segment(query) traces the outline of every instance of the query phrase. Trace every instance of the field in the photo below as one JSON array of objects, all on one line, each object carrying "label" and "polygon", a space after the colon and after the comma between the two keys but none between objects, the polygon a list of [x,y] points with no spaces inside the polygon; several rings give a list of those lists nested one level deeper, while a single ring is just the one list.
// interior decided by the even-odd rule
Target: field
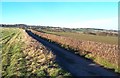
[{"label": "field", "polygon": [[[56,61],[55,59],[56,57],[51,50],[47,48],[39,42],[32,37],[28,35],[24,29],[18,28],[0,28],[0,32],[1,36],[0,39],[1,49],[2,51],[0,53],[1,53],[2,65],[1,63],[0,68],[2,71],[2,77],[33,77],[48,76],[55,77],[72,76],[70,73],[62,69]],[[86,34],[69,32],[56,32],[44,31],[40,32],[33,30],[31,30],[33,33],[43,38],[48,40],[48,41],[56,43],[65,48],[68,50],[72,50],[77,54],[84,56],[93,60],[97,63],[107,68],[113,69],[116,71],[114,72],[119,72],[118,67],[118,56],[116,55],[118,50],[115,41],[116,37],[111,37],[107,36],[111,39],[108,40],[112,41],[112,39],[114,43],[106,42],[108,43],[102,44],[106,41],[105,40],[94,38],[93,37],[92,35],[88,35],[90,36],[88,39]],[[94,39],[96,39],[96,42],[92,41],[94,40],[88,41],[89,40],[93,38]],[[105,36],[100,36],[101,38],[105,38]],[[82,37],[78,37],[79,34]],[[101,43],[97,43],[100,42],[97,40],[100,40]],[[66,56],[64,57],[68,57],[70,56]],[[84,40],[82,39],[87,38]],[[46,33],[41,33],[44,32]],[[70,62],[72,61],[71,59]],[[98,46],[99,44],[99,48]]]},{"label": "field", "polygon": [[25,30],[17,28],[0,28],[0,30],[2,37],[0,37],[0,41],[2,52],[0,52],[1,53],[2,61],[1,67],[2,69],[2,77],[35,77],[46,76],[50,76],[57,77],[61,75],[64,76],[71,76],[70,73],[67,72],[60,68],[60,67],[55,61],[55,55],[53,55],[51,51],[47,49],[47,48],[31,37],[25,32]]},{"label": "field", "polygon": [[[102,36],[92,35],[80,33],[70,32],[58,32],[46,30],[41,30],[46,33],[58,35],[62,36],[69,37],[80,40],[93,41],[105,43],[110,44],[118,44],[118,37],[106,36]],[[39,31],[39,30],[38,29],[38,31]]]},{"label": "field", "polygon": [[[42,31],[38,32],[40,31],[31,30],[33,33],[37,35],[50,41],[51,42],[57,43],[58,44],[64,48],[68,49],[66,50],[70,50],[74,51],[75,54],[80,54],[78,55],[83,56],[87,58],[91,59],[97,63],[105,67],[106,68],[114,69],[116,72],[120,72],[119,65],[118,67],[119,63],[119,60],[118,62],[119,57],[118,52],[117,37],[113,37],[109,36],[108,37],[104,36],[98,36],[100,37],[90,35],[78,34],[76,36],[76,33],[68,32],[54,32],[46,31]],[[92,39],[94,40],[89,40]]]}]

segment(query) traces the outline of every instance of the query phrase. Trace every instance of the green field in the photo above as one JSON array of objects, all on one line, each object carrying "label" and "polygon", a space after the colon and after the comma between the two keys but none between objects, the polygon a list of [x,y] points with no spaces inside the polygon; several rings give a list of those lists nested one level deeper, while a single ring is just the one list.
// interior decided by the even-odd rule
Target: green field
[{"label": "green field", "polygon": [[[40,50],[37,50],[33,49],[37,47],[32,46],[34,47],[28,48],[29,47],[33,44],[35,44],[31,42],[29,38],[27,38],[27,41],[29,42],[26,43],[23,37],[25,37],[22,35],[26,35],[26,34],[23,29],[15,28],[0,28],[0,32],[2,36],[0,38],[1,50],[2,64],[0,64],[0,68],[2,73],[2,77],[5,78],[3,77],[7,78],[12,77],[14,78],[18,77],[22,77],[22,76],[26,77],[31,76],[29,77],[34,77],[34,75],[38,76],[34,78],[36,78],[40,76],[47,76],[45,75],[51,76],[55,76],[53,77],[59,76],[59,73],[62,73],[64,77],[65,76],[70,76],[70,73],[67,72],[60,68],[58,64],[56,62],[47,60],[46,61],[44,65],[41,64],[43,63],[37,63],[37,61],[43,60],[39,58],[38,57],[37,55],[40,55],[38,56],[41,57],[46,54],[42,54],[38,51]],[[34,55],[36,54],[36,56],[34,56],[32,57],[33,54],[29,54],[32,52],[34,52]],[[44,57],[46,58],[52,54],[48,54]],[[56,68],[49,68],[49,66],[53,66]],[[47,75],[46,73],[47,71]]]},{"label": "green field", "polygon": [[106,36],[102,36],[92,35],[80,33],[70,32],[56,32],[44,30],[41,31],[51,34],[59,35],[62,36],[69,37],[80,40],[87,40],[92,41],[105,43],[110,44],[118,44],[118,37]]},{"label": "green field", "polygon": [[[17,29],[11,28],[2,28],[0,29],[2,36],[1,40],[0,38],[0,43],[2,43],[2,76],[5,77],[3,76],[7,77],[5,76],[11,77],[9,76],[15,75],[17,74],[18,76],[23,75],[24,75],[24,69],[25,71],[24,67],[25,67],[24,65],[25,61],[22,57],[23,57],[23,53],[21,51],[21,47],[23,43],[21,41],[21,33],[20,31],[22,30],[15,28]],[[19,68],[21,68],[21,70],[19,71],[16,70]],[[21,60],[19,60],[19,64],[20,63],[18,66],[18,59],[20,59],[21,58]]]}]

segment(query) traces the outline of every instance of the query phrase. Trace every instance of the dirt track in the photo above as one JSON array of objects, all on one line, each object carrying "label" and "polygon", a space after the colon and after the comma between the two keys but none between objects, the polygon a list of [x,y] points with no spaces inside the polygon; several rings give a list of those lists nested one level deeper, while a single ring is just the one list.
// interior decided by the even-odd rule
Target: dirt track
[{"label": "dirt track", "polygon": [[76,55],[72,53],[67,50],[64,49],[57,45],[53,43],[49,42],[48,41],[41,38],[36,35],[35,35],[31,32],[30,31],[26,31],[27,33],[35,39],[39,41],[41,43],[48,48],[52,50],[52,51],[56,56],[56,60],[61,67],[69,72],[74,76],[117,76],[117,74],[112,71],[111,71],[100,66],[96,64],[90,60],[85,59],[82,57]]}]

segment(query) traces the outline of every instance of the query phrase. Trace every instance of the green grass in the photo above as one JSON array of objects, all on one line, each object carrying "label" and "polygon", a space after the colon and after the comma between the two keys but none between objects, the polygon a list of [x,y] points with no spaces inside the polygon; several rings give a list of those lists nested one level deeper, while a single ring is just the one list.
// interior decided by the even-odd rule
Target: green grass
[{"label": "green grass", "polygon": [[53,34],[61,36],[69,37],[79,40],[84,40],[89,41],[87,40],[91,41],[100,42],[110,44],[118,44],[118,37],[107,36],[103,36],[91,35],[81,33],[67,32],[53,32],[45,30],[41,30],[43,31],[50,34]]},{"label": "green grass", "polygon": [[[2,73],[2,77],[8,78],[14,76],[20,76],[18,77],[24,76],[28,76],[32,77],[33,76],[34,78],[34,74],[37,74],[37,76],[46,76],[46,73],[43,71],[47,69],[43,67],[46,66],[47,66],[48,69],[49,64],[48,66],[49,62],[48,63],[48,64],[42,66],[42,64],[40,68],[35,69],[32,67],[35,67],[36,65],[29,65],[26,63],[31,61],[25,59],[26,56],[24,52],[23,53],[23,48],[26,49],[23,47],[28,46],[24,43],[26,42],[23,39],[23,35],[26,34],[22,32],[22,29],[16,28],[0,28],[0,30],[2,37],[0,37],[0,43],[2,46],[0,47],[2,51],[1,53],[2,61],[2,65],[1,64],[0,66],[2,66]],[[52,75],[56,76],[58,75],[57,73],[62,71],[63,74],[66,75],[70,76],[70,73],[67,72],[62,69],[61,70],[59,66],[58,65],[56,69],[54,68],[53,67],[54,71],[52,71],[49,73],[47,74],[49,75],[53,76]],[[36,72],[28,71],[29,69],[36,70]],[[35,60],[33,60],[32,63],[37,64]],[[32,49],[29,51],[33,51]],[[52,65],[55,63],[50,64]],[[55,65],[57,65],[56,62]],[[29,66],[33,66],[31,67]],[[44,69],[41,69],[42,68]]]},{"label": "green grass", "polygon": [[96,56],[96,58],[94,55],[94,57],[90,54],[88,54],[84,57],[91,59],[95,62],[101,65],[101,66],[105,66],[103,67],[110,69],[114,69],[116,73],[117,72],[120,73],[120,68],[119,70],[118,65],[113,64],[109,62],[105,59],[103,59],[100,57]]},{"label": "green grass", "polygon": [[[2,38],[0,38],[2,41],[0,41],[2,44],[2,65],[3,67],[2,72],[2,76],[5,77],[9,77],[15,75],[19,76],[22,75],[26,74],[24,73],[25,69],[24,68],[25,64],[25,60],[23,59],[20,61],[17,60],[20,58],[22,58],[23,54],[21,51],[22,42],[18,42],[21,40],[19,40],[21,36],[20,31],[20,29],[8,28],[3,28],[1,29],[0,29],[2,32]],[[19,69],[21,66],[22,70],[18,71],[17,72],[18,67]],[[20,63],[19,66],[18,65],[17,67],[18,63]]]}]

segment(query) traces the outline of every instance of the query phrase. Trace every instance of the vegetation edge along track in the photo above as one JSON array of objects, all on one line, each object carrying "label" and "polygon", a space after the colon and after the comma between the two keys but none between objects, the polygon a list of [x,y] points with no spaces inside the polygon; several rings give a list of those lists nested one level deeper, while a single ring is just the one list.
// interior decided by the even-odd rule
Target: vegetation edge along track
[{"label": "vegetation edge along track", "polygon": [[[45,39],[40,37],[41,37],[33,33],[31,31],[28,30],[27,33],[34,38],[41,42],[42,44],[50,48],[51,46],[52,52],[54,50],[55,51],[55,47],[57,49],[59,47],[55,46],[56,44],[53,46],[53,45],[51,45],[52,43],[50,42],[50,44],[48,43],[50,41],[48,40],[48,42],[47,42],[46,41],[44,42],[44,40],[42,40],[43,39]],[[94,64],[93,67],[90,67],[92,70],[88,70],[94,72],[95,73],[96,72],[97,73],[97,75],[100,75],[101,74],[101,75],[105,75],[106,76],[107,74],[106,74],[108,72],[110,73],[111,72],[112,73],[113,71],[110,71],[110,70],[100,67],[99,65]],[[71,60],[74,59],[74,58],[68,56],[68,57],[65,54],[69,54],[76,57],[75,58],[79,58],[79,59],[74,60],[75,63],[77,61],[78,64],[82,63],[82,60],[80,60],[80,59],[83,59],[81,57],[78,57],[70,53],[65,52],[65,54],[64,54],[64,50],[61,50],[61,51],[57,50],[56,51],[58,51],[57,53],[62,54],[63,53],[67,58],[71,58]],[[96,69],[97,67],[96,68],[94,68],[94,65],[96,66],[98,66],[98,69]],[[100,73],[101,70],[103,70],[103,72],[102,73]],[[92,71],[93,70],[96,69],[96,71]],[[85,59],[83,61],[83,64]],[[78,61],[81,61],[81,62],[78,62]],[[80,72],[79,72],[79,75],[80,75]],[[91,62],[92,64],[93,62]],[[73,65],[74,67],[76,67]],[[99,71],[99,73],[97,71]],[[106,73],[104,71],[106,71]],[[110,75],[109,73],[108,75]],[[79,69],[79,68],[76,68]],[[87,69],[86,72],[87,72]],[[115,72],[114,73],[115,74]],[[34,35],[33,34],[34,34]],[[40,38],[41,38],[41,39]],[[46,39],[45,40],[46,40]],[[43,42],[42,41],[43,41]],[[46,42],[46,43],[45,42]],[[54,49],[53,48],[54,48]],[[63,51],[63,52],[62,51]],[[90,61],[89,61],[90,62]],[[73,63],[74,64],[74,63]],[[79,65],[80,66],[80,65]],[[83,67],[84,68],[84,67]],[[89,68],[88,68],[89,69]],[[78,72],[77,72],[78,73]],[[104,72],[104,73],[103,73]],[[112,75],[112,74],[111,75]],[[117,74],[116,75],[117,75]]]}]

